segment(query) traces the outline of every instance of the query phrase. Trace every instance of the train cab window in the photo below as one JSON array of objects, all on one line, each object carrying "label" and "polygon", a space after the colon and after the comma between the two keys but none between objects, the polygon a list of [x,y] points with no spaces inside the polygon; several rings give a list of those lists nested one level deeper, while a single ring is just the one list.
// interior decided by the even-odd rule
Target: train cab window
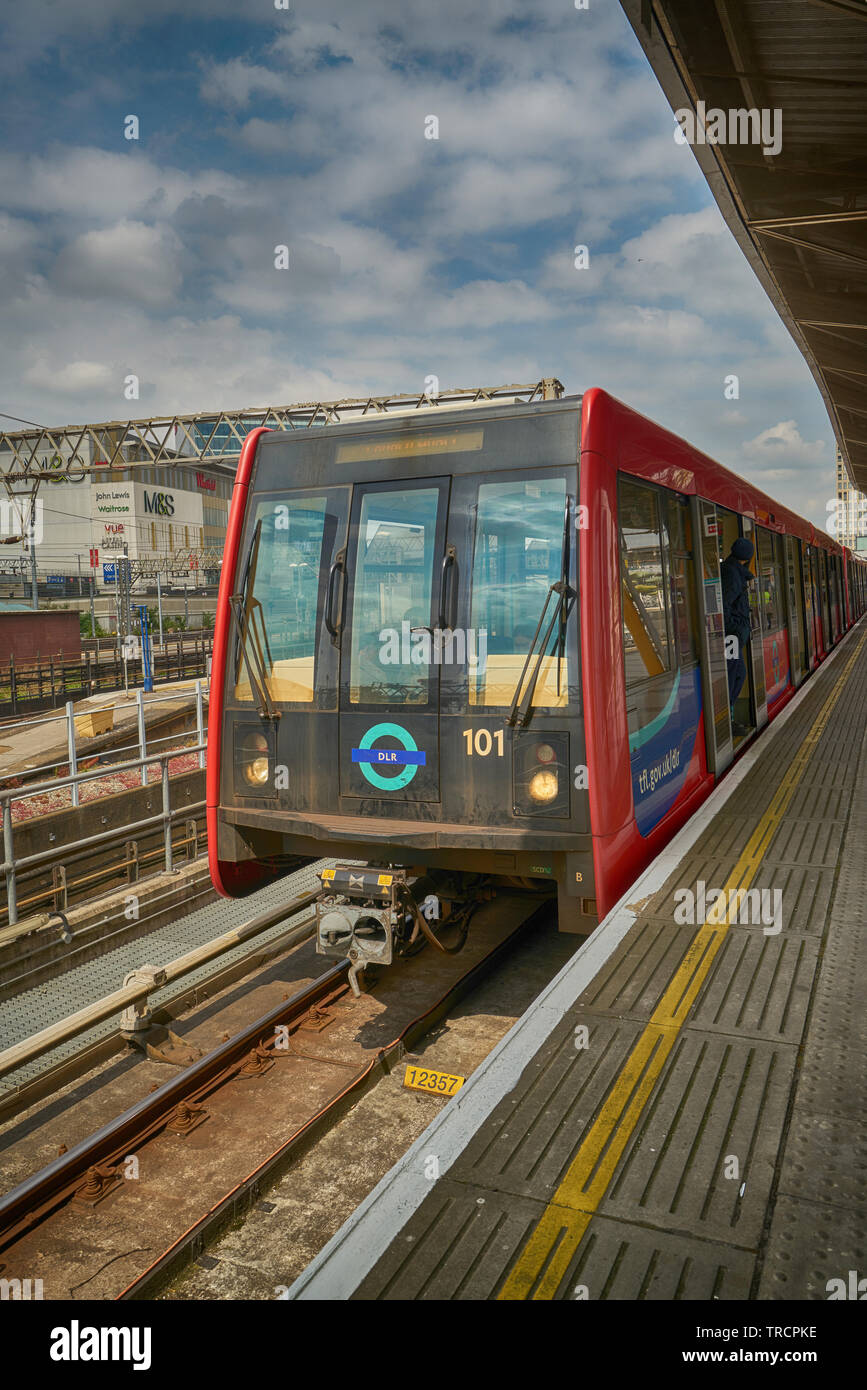
[{"label": "train cab window", "polygon": [[618,497],[620,529],[622,621],[626,681],[627,687],[670,670],[672,663],[669,609],[663,553],[668,547],[667,529],[660,515],[660,496],[652,490],[621,478]]},{"label": "train cab window", "polygon": [[349,692],[350,703],[397,706],[427,704],[430,673],[433,575],[441,492],[440,486],[365,490],[356,522],[357,551],[352,588]]},{"label": "train cab window", "polygon": [[[565,524],[567,496],[565,476],[538,475],[479,484],[475,526],[472,579],[471,628],[475,633],[486,632],[487,659],[470,666],[469,705],[510,707],[551,587],[561,579],[564,562],[570,563],[569,531]],[[564,639],[565,622],[556,621],[541,662],[532,704],[539,709],[566,707],[569,687],[568,646]],[[551,596],[539,641],[543,638],[554,611],[555,599]]]},{"label": "train cab window", "polygon": [[311,703],[314,698],[314,666],[318,611],[321,606],[321,591],[328,568],[338,520],[325,495],[288,494],[260,499],[253,520],[252,536],[239,586],[243,599],[243,615],[237,648],[235,698],[242,701],[253,700],[250,669],[266,681],[270,697],[277,702]]}]

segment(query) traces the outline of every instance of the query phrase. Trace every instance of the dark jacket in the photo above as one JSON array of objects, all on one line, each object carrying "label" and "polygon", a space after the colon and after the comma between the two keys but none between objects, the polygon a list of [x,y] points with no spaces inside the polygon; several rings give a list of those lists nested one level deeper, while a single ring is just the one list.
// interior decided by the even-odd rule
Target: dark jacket
[{"label": "dark jacket", "polygon": [[749,639],[751,626],[748,587],[752,575],[748,567],[729,555],[721,564],[722,594],[725,633],[736,635],[743,646]]}]

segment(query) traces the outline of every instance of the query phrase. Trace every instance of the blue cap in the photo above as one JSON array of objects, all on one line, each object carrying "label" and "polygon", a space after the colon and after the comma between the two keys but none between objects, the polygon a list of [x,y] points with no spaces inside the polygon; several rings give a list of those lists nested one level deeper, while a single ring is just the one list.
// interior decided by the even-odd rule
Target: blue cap
[{"label": "blue cap", "polygon": [[752,558],[754,550],[753,542],[744,537],[740,537],[734,541],[731,550],[731,554],[738,560],[742,562],[748,561]]}]

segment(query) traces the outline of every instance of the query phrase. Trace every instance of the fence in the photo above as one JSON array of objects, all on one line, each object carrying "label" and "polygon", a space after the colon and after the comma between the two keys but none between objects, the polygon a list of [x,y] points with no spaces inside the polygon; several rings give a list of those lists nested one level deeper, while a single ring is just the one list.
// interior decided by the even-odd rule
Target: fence
[{"label": "fence", "polygon": [[[188,753],[198,753],[201,765],[207,745],[200,741],[193,748],[163,752],[112,765],[111,772],[115,774],[139,770],[144,784],[149,766],[160,765],[161,812],[33,854],[16,858],[12,803],[17,800],[70,786],[75,799],[82,782],[106,777],[106,768],[92,769],[19,789],[0,792],[3,834],[3,861],[0,871],[5,879],[7,920],[10,927],[18,922],[18,875],[33,874],[85,853],[120,842],[125,844],[145,832],[159,828],[163,832],[162,867],[169,872],[173,869],[175,850],[172,834],[173,824],[181,818],[189,820],[204,811],[204,801],[172,809],[169,770],[169,763]],[[37,897],[53,899],[56,889],[52,888],[39,893]],[[31,911],[40,910],[31,898],[28,904]]]},{"label": "fence", "polygon": [[[83,699],[98,693],[142,686],[143,678],[140,659],[123,660],[113,644],[108,650],[87,650],[79,657],[55,656],[39,664],[16,665],[14,657],[10,657],[8,668],[0,670],[0,716],[12,716],[56,707],[73,699]],[[208,675],[212,646],[212,638],[198,638],[192,643],[167,639],[162,648],[152,648],[153,680],[164,682]]]},{"label": "fence", "polygon": [[[112,744],[109,749],[89,751],[83,755],[88,758],[116,758],[119,753],[137,749],[139,758],[145,759],[160,741],[170,741],[178,736],[170,733],[166,739],[148,739],[146,725],[146,707],[169,706],[175,703],[186,703],[190,697],[190,691],[158,693],[146,699],[142,688],[136,691],[136,730],[134,743]],[[29,731],[46,724],[61,723],[65,726],[60,736],[65,740],[67,755],[62,764],[68,763],[70,775],[78,773],[78,756],[75,721],[87,716],[88,711],[80,709],[76,715],[74,702],[68,700],[63,714],[51,715],[46,718],[26,721],[22,727]],[[198,745],[204,745],[206,728],[204,715],[205,701],[205,684],[197,679],[194,694],[196,741]],[[40,772],[49,773],[58,768],[58,759],[55,755],[51,760],[41,765],[29,763],[25,776],[20,771],[6,775],[0,769],[0,782],[14,779],[16,784],[20,781],[31,780]],[[104,704],[93,711],[98,715],[112,714],[112,727],[114,711],[119,710],[129,714],[129,704]],[[73,784],[70,802],[74,808],[79,805],[78,788]],[[7,723],[2,727],[6,736],[14,735],[19,726]],[[199,752],[199,769],[205,768],[204,752]],[[23,799],[34,793],[29,790],[16,799]],[[142,772],[142,786],[147,785],[147,776]]]}]

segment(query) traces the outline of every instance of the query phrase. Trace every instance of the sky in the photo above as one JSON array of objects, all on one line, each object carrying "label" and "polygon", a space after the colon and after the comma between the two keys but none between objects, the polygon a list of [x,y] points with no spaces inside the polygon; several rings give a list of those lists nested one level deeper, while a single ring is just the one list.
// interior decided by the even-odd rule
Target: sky
[{"label": "sky", "polygon": [[[32,0],[4,8],[0,36],[0,411],[47,425],[417,391],[434,375],[442,388],[560,378],[570,394],[598,385],[682,436],[822,527],[835,491],[833,432],[813,378],[719,214],[689,147],[674,140],[674,118],[617,0],[592,0],[580,11],[568,0],[299,0],[286,9],[276,0]],[[123,394],[129,375],[139,378],[139,400]],[[725,398],[726,377],[738,377],[739,399]],[[575,247],[587,246],[589,265],[576,269]],[[288,247],[288,269],[274,266],[279,246]]]}]

